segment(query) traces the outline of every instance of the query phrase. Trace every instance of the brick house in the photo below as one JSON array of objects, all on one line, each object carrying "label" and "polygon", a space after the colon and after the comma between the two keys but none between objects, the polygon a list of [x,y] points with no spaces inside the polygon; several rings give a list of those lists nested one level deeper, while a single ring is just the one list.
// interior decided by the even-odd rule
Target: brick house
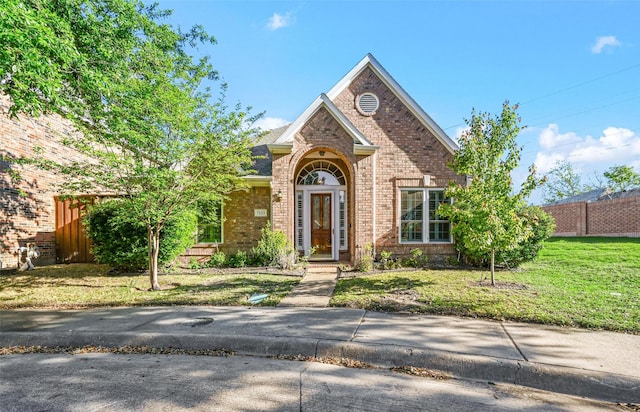
[{"label": "brick house", "polygon": [[274,130],[255,143],[254,152],[265,157],[256,162],[257,174],[245,177],[250,189],[232,193],[222,212],[224,223],[214,244],[200,243],[186,253],[192,256],[207,256],[219,249],[231,254],[238,250],[249,250],[260,236],[260,229],[270,221],[274,229],[282,231],[302,255],[314,251],[309,259],[356,262],[370,244],[375,254],[385,250],[397,255],[405,255],[415,248],[420,248],[431,257],[446,256],[454,253],[449,221],[438,218],[437,207],[444,199],[444,188],[452,181],[464,183],[464,177],[455,174],[448,165],[457,146],[446,134],[388,73],[370,53],[351,70],[328,92],[322,94],[290,125]]},{"label": "brick house", "polygon": [[[271,131],[257,141],[252,151],[259,156],[254,167],[257,173],[244,177],[248,187],[234,192],[218,211],[221,223],[200,222],[196,243],[184,256],[204,260],[219,249],[230,255],[240,250],[248,251],[257,243],[262,228],[270,221],[273,229],[282,231],[301,254],[308,254],[311,260],[356,262],[371,245],[373,253],[387,251],[404,256],[417,247],[432,258],[454,254],[454,249],[449,222],[440,218],[437,213],[438,204],[445,202],[444,189],[451,181],[465,183],[464,176],[456,175],[448,166],[458,146],[404,90],[370,53],[365,57],[327,92],[322,94],[290,125]],[[75,217],[66,212],[68,205],[60,204],[50,186],[53,176],[34,174],[25,176],[27,198],[18,198],[16,189],[10,186],[8,175],[0,170],[1,197],[0,214],[2,244],[0,258],[3,262],[16,261],[11,250],[28,239],[38,242],[47,263],[65,261],[72,255],[81,262],[82,252],[60,252],[60,245],[69,235],[55,235],[59,226],[81,228]],[[2,151],[19,155],[36,139],[57,155],[69,156],[56,143],[59,135],[73,132],[67,123],[55,116],[44,120],[11,120],[4,116],[1,124]],[[17,203],[29,206],[15,209]]]}]

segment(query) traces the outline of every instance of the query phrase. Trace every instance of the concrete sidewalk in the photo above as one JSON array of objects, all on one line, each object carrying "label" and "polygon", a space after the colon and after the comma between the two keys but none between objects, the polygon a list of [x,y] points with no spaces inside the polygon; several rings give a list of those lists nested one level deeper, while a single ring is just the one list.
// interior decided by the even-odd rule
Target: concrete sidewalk
[{"label": "concrete sidewalk", "polygon": [[299,284],[284,298],[280,302],[277,306],[284,307],[327,307],[333,295],[333,292],[337,283],[338,275],[337,266],[334,264],[324,264],[312,263],[306,268],[306,273]]},{"label": "concrete sidewalk", "polygon": [[384,314],[355,309],[328,308],[244,307],[149,307],[54,311],[50,310],[0,310],[0,346],[81,346],[90,345],[110,347],[126,346],[177,347],[188,349],[228,349],[240,353],[259,356],[298,355],[317,357],[352,358],[378,367],[413,366],[437,370],[457,377],[515,384],[556,392],[615,402],[640,402],[640,336],[615,333],[437,316],[413,316]]}]

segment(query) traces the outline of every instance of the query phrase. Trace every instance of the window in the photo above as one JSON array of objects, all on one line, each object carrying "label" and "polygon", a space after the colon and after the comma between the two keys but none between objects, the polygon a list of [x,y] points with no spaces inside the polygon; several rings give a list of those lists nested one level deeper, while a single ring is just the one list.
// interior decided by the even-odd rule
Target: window
[{"label": "window", "polygon": [[414,189],[401,189],[400,194],[400,243],[451,242],[450,222],[442,217],[438,215],[438,208],[445,202],[450,202],[450,199],[444,198],[444,190]]},{"label": "window", "polygon": [[197,228],[196,243],[223,243],[223,208],[221,202],[209,201],[211,202],[205,202],[199,205],[198,222]]}]

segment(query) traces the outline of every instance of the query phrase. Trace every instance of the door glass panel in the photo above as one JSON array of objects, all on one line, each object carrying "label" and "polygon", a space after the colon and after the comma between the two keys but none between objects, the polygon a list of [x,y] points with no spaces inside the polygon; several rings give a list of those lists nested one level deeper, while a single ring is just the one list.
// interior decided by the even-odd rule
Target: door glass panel
[{"label": "door glass panel", "polygon": [[328,230],[330,230],[330,226],[331,218],[330,220],[331,211],[331,207],[330,203],[331,197],[330,195],[324,195],[323,198],[324,198],[323,207],[323,219],[322,217],[323,223],[323,229]]},{"label": "door glass panel", "polygon": [[332,231],[331,204],[332,194],[311,194],[311,202],[312,206],[311,213],[311,246],[314,252],[312,257],[325,258],[332,258]]},{"label": "door glass panel", "polygon": [[321,216],[320,209],[321,205],[319,197],[314,195],[313,197],[312,195],[312,221],[313,229],[318,229],[322,226],[320,226],[321,222],[320,223]]}]

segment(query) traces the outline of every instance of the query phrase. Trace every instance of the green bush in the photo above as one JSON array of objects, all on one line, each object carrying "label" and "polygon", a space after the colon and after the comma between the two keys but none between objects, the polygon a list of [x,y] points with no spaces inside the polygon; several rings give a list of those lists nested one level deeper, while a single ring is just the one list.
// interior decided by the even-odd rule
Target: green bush
[{"label": "green bush", "polygon": [[[92,243],[92,252],[98,262],[108,264],[120,270],[136,270],[148,267],[147,229],[145,223],[136,217],[131,203],[115,199],[101,202],[91,207],[84,220],[87,235]],[[159,265],[165,265],[170,262],[192,245],[197,222],[195,213],[188,211],[176,214],[168,220],[161,232],[160,241],[160,248],[158,260]]]},{"label": "green bush", "polygon": [[393,266],[393,261],[391,260],[392,252],[386,251],[384,251],[384,250],[380,252],[380,265],[383,270],[391,269]]},{"label": "green bush", "polygon": [[244,251],[237,251],[236,254],[231,255],[228,260],[228,265],[235,268],[241,268],[246,267],[249,260],[246,252]]},{"label": "green bush", "polygon": [[544,212],[540,207],[535,206],[531,206],[524,209],[521,215],[528,223],[532,229],[533,235],[528,239],[520,243],[517,248],[510,251],[501,252],[496,254],[496,262],[503,263],[511,267],[516,267],[525,262],[535,259],[542,248],[544,243],[553,233],[555,229],[555,223],[552,216]]},{"label": "green bush", "polygon": [[[530,206],[523,209],[519,214],[521,218],[525,219],[528,224],[531,228],[533,233],[529,238],[519,243],[517,247],[508,251],[497,251],[495,258],[496,264],[503,265],[514,268],[525,262],[533,260],[537,255],[543,246],[544,241],[552,235],[555,228],[555,223],[552,216],[548,215],[539,206]],[[475,254],[465,247],[465,242],[464,235],[458,235],[456,239],[456,248],[462,253],[464,262],[473,266],[482,267],[487,267],[489,264],[489,256]]]},{"label": "green bush", "polygon": [[270,222],[261,230],[261,238],[256,246],[251,251],[253,259],[257,265],[264,266],[273,266],[285,269],[289,269],[293,267],[296,261],[296,252],[292,245],[287,241],[286,236],[283,232],[272,230]]},{"label": "green bush", "polygon": [[211,258],[206,264],[207,267],[220,267],[224,266],[227,262],[227,258],[224,252],[220,251],[215,253],[211,256]]},{"label": "green bush", "polygon": [[404,266],[416,268],[422,268],[427,266],[429,261],[428,256],[424,254],[422,250],[418,248],[415,248],[410,251],[410,257],[403,260],[402,264]]}]

